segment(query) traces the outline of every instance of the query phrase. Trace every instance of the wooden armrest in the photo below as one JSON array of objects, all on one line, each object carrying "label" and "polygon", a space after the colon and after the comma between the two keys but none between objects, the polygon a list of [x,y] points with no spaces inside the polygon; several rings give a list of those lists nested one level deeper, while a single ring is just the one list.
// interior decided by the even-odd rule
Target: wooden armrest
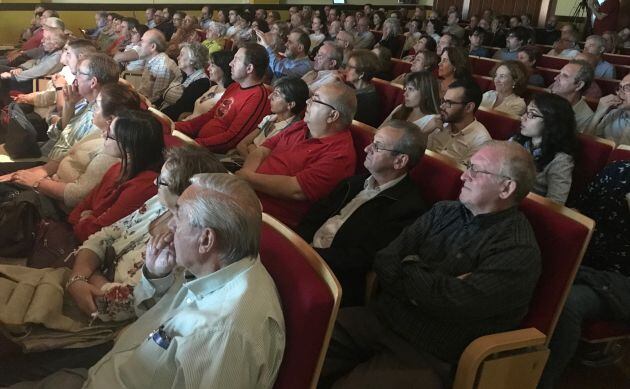
[{"label": "wooden armrest", "polygon": [[460,357],[453,387],[454,389],[467,388],[473,388],[476,375],[481,365],[490,355],[503,352],[527,348],[543,347],[547,336],[535,328],[528,328],[483,336],[476,339],[466,348]]}]

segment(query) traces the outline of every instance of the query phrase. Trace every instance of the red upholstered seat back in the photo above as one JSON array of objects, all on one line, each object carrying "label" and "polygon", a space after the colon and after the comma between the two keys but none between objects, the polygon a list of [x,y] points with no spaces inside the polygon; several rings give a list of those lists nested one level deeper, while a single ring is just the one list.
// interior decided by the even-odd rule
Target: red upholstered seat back
[{"label": "red upholstered seat back", "polygon": [[309,388],[318,362],[334,306],[334,299],[328,286],[317,273],[295,245],[270,225],[263,223],[260,252],[262,262],[274,280],[281,300],[286,329],[286,345],[283,359],[274,388],[278,389]]},{"label": "red upholstered seat back", "polygon": [[557,69],[538,67],[537,70],[539,74],[543,77],[545,86],[549,86],[555,81],[555,77],[561,72]]},{"label": "red upholstered seat back", "polygon": [[394,58],[392,58],[391,61],[391,66],[392,64],[391,71],[392,79],[393,79],[404,73],[409,73],[411,69],[411,63],[409,62]]},{"label": "red upholstered seat back", "polygon": [[229,51],[233,50],[232,49],[233,43],[232,39],[226,39],[224,45],[224,50]]},{"label": "red upholstered seat back", "polygon": [[622,146],[615,148],[611,153],[609,157],[609,162],[617,161],[621,161],[622,160],[626,161],[630,160],[630,146],[623,146],[622,144]]},{"label": "red upholstered seat back", "polygon": [[630,65],[614,65],[616,75],[616,79],[620,80],[624,78],[629,72],[630,74]]},{"label": "red upholstered seat back", "polygon": [[550,56],[546,55],[542,55],[536,62],[536,66],[539,67],[555,69],[560,69],[570,61],[564,58]]},{"label": "red upholstered seat back", "polygon": [[471,64],[472,72],[474,74],[484,76],[490,76],[492,69],[501,61],[493,59],[481,57],[469,56],[469,60]]},{"label": "red upholstered seat back", "polygon": [[381,106],[372,108],[380,110],[380,117],[379,121],[382,123],[393,110],[397,106],[403,103],[403,90],[402,86],[396,85],[384,80],[373,78],[371,81],[375,87],[380,99]]},{"label": "red upholstered seat back", "polygon": [[410,175],[411,179],[416,183],[425,202],[430,206],[439,201],[448,200],[457,200],[463,183],[460,178],[462,170],[458,168],[454,162],[447,161],[446,157],[440,156],[428,150],[419,163],[411,170]]},{"label": "red upholstered seat back", "polygon": [[595,320],[597,321],[586,321],[583,326],[582,334],[582,338],[588,341],[594,341],[617,337],[626,337],[630,336],[630,326],[621,322],[614,322]]},{"label": "red upholstered seat back", "polygon": [[628,53],[623,54],[623,50],[621,54],[614,54],[604,53],[603,55],[603,59],[613,64],[628,65],[630,65],[630,54]]},{"label": "red upholstered seat back", "polygon": [[404,35],[397,35],[395,39],[398,41],[397,47],[397,51],[396,52],[392,52],[392,58],[401,58],[404,45],[406,40],[406,36]]},{"label": "red upholstered seat back", "polygon": [[569,200],[569,202],[582,192],[586,187],[603,168],[607,163],[614,146],[611,142],[591,136],[582,134],[577,135],[578,145]]},{"label": "red upholstered seat back", "polygon": [[602,92],[602,96],[605,96],[611,94],[616,94],[617,91],[620,83],[620,80],[606,79],[600,78],[596,78],[595,77],[594,82],[596,82],[600,88]]},{"label": "red upholstered seat back", "polygon": [[494,84],[493,83],[492,79],[487,76],[483,76],[475,74],[474,73],[473,78],[474,80],[483,92],[493,89]]},{"label": "red upholstered seat back", "polygon": [[[535,290],[528,313],[522,323],[522,328],[535,327],[549,337],[553,332],[557,318],[564,303],[568,289],[572,283],[577,269],[581,261],[585,241],[590,240],[590,232],[589,228],[566,215],[562,214],[554,209],[564,209],[564,211],[572,212],[556,204],[546,205],[551,202],[531,193],[521,204],[520,209],[526,216],[533,228],[542,255],[542,272]],[[540,201],[535,201],[531,198],[538,198]]]},{"label": "red upholstered seat back", "polygon": [[517,117],[490,109],[479,108],[475,114],[476,119],[484,125],[494,140],[506,140],[520,131],[520,121]]},{"label": "red upholstered seat back", "polygon": [[365,149],[373,140],[376,129],[364,123],[353,121],[350,128],[353,140],[356,156],[356,166],[355,173],[359,174],[368,172],[363,163],[364,163],[366,155]]}]

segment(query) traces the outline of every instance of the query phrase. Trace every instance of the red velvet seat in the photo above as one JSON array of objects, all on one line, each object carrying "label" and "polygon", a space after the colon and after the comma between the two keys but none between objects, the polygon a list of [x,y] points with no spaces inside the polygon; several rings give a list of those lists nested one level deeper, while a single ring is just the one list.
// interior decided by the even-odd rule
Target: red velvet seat
[{"label": "red velvet seat", "polygon": [[543,77],[544,81],[544,85],[548,87],[549,86],[555,81],[555,77],[559,74],[559,70],[550,68],[538,67],[537,70],[539,74]]},{"label": "red velvet seat", "polygon": [[353,120],[350,129],[352,135],[356,156],[357,156],[355,174],[362,174],[368,172],[363,163],[364,163],[366,155],[365,148],[372,143],[376,129],[359,121]]},{"label": "red velvet seat", "polygon": [[380,30],[370,30],[374,36],[374,41],[375,43],[380,41],[382,38],[383,32]]},{"label": "red velvet seat", "polygon": [[630,65],[614,65],[615,69],[616,77],[617,81],[623,79],[629,72],[630,74]]},{"label": "red velvet seat", "polygon": [[231,39],[225,39],[224,50],[228,51],[232,50],[233,42],[233,40]]},{"label": "red velvet seat", "polygon": [[569,203],[578,196],[602,169],[606,165],[615,146],[614,142],[609,140],[583,134],[577,134],[578,144],[577,152],[573,174],[573,179],[569,199]]},{"label": "red velvet seat", "polygon": [[520,118],[516,116],[497,111],[490,108],[480,107],[475,114],[476,119],[484,125],[494,140],[506,140],[520,132]]},{"label": "red velvet seat", "polygon": [[602,92],[602,96],[605,96],[611,94],[616,94],[617,91],[619,86],[620,80],[606,79],[600,78],[596,78],[595,77],[594,82],[596,82],[600,88]]},{"label": "red velvet seat", "polygon": [[401,34],[402,35],[397,35],[395,38],[397,42],[397,46],[398,48],[396,52],[392,52],[392,59],[395,58],[401,58],[402,56],[403,48],[406,40],[406,36]]},{"label": "red velvet seat", "polygon": [[626,54],[625,55],[604,53],[603,55],[603,59],[613,64],[626,65],[630,65],[630,55]]},{"label": "red velvet seat", "polygon": [[494,88],[494,84],[492,78],[475,74],[473,74],[473,80],[475,81],[482,91],[482,93],[486,91],[490,90]]},{"label": "red velvet seat", "polygon": [[373,108],[380,110],[380,115],[379,122],[383,122],[396,106],[402,104],[403,100],[403,87],[378,78],[373,78],[371,81],[375,87],[380,99],[382,106]]},{"label": "red velvet seat", "polygon": [[339,307],[341,289],[338,282],[324,261],[311,247],[292,231],[269,215],[264,214],[260,251],[261,260],[275,282],[282,303],[286,332],[286,345],[283,359],[274,388],[279,389],[314,388],[317,383]]},{"label": "red velvet seat", "polygon": [[625,161],[629,161],[630,159],[630,146],[628,145],[620,145],[612,151],[609,157],[609,162],[624,160]]},{"label": "red velvet seat", "polygon": [[391,61],[391,71],[392,79],[393,79],[404,73],[409,73],[411,70],[411,63],[409,62],[394,58],[392,58]]},{"label": "red velvet seat", "polygon": [[471,64],[472,72],[473,74],[478,75],[485,76],[489,76],[494,67],[498,65],[501,61],[495,59],[480,57],[472,56],[468,56],[469,60]]},{"label": "red velvet seat", "polygon": [[463,166],[458,164],[450,158],[426,149],[425,154],[418,164],[410,172],[410,177],[416,184],[426,204],[430,206],[439,201],[446,200],[457,200],[463,183],[460,178],[464,170]]},{"label": "red velvet seat", "polygon": [[539,67],[555,69],[560,69],[570,61],[564,58],[557,57],[553,56],[543,55],[537,60],[536,65]]}]

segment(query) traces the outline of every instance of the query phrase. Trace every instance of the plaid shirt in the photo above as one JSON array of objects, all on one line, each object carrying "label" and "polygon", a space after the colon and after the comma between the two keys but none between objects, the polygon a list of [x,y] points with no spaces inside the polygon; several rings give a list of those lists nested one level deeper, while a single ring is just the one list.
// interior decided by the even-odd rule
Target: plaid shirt
[{"label": "plaid shirt", "polygon": [[162,95],[171,82],[176,81],[181,82],[182,75],[176,63],[164,53],[160,53],[147,61],[143,72],[139,92],[148,97],[151,102],[155,102],[162,98]]},{"label": "plaid shirt", "polygon": [[60,134],[59,137],[49,153],[48,156],[50,160],[61,160],[68,152],[73,145],[82,139],[93,131],[100,131],[97,127],[93,125],[93,115],[94,103],[86,103],[84,105],[78,104],[74,115]]}]

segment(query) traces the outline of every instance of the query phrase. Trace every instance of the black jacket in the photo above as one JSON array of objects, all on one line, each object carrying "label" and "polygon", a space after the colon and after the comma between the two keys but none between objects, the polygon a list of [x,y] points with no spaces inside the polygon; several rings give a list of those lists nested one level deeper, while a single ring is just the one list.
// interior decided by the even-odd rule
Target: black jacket
[{"label": "black jacket", "polygon": [[[427,209],[415,184],[408,175],[396,185],[385,190],[358,208],[341,227],[334,237],[330,248],[316,249],[328,264],[342,284],[343,292],[343,305],[354,305],[363,303],[365,276],[372,267],[374,255],[398,236],[402,229],[413,222]],[[341,182],[330,195],[313,205],[296,230],[300,236],[310,243],[317,230],[331,217],[338,214],[364,187],[364,183],[370,174],[364,174],[348,178]]]}]

